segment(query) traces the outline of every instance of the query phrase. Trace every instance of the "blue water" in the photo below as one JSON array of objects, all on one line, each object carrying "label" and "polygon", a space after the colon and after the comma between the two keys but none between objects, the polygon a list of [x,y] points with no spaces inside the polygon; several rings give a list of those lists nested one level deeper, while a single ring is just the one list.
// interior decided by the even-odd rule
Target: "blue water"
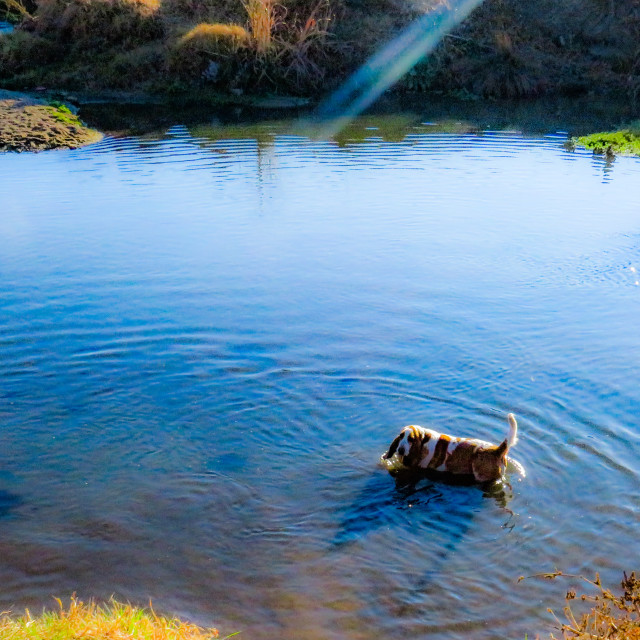
[{"label": "blue water", "polygon": [[[620,157],[611,163],[564,147],[567,133],[503,131],[445,133],[435,122],[368,118],[335,141],[314,141],[289,124],[175,126],[154,135],[111,137],[83,150],[0,156],[0,609],[51,606],[53,596],[116,597],[145,605],[253,639],[520,638],[550,631],[549,605],[560,611],[571,580],[560,583],[517,578],[557,568],[617,583],[623,570],[638,569],[640,357],[640,160]],[[414,491],[397,487],[377,459],[407,422],[494,441],[503,439],[509,410],[519,417],[520,441],[512,454],[528,471],[493,491],[425,482]]]}]

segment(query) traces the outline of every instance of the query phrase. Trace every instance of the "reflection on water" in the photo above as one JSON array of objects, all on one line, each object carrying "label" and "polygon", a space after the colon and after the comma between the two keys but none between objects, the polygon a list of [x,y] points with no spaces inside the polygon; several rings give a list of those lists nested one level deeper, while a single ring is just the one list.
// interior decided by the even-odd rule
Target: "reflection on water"
[{"label": "reflection on water", "polygon": [[[546,631],[548,605],[564,596],[553,583],[516,582],[518,577],[556,568],[616,580],[638,549],[638,430],[639,290],[638,159],[620,158],[611,172],[602,159],[565,149],[566,133],[529,134],[476,126],[483,119],[398,116],[363,118],[330,141],[312,140],[289,123],[263,122],[245,126],[218,116],[204,124],[186,118],[157,132],[140,124],[140,136],[116,134],[83,151],[0,156],[3,193],[0,221],[0,420],[0,608],[50,605],[52,595],[108,598],[111,594],[212,625],[253,638],[516,637]],[[502,437],[507,412],[517,414],[521,435],[513,454],[528,472],[490,490],[431,482],[398,486],[377,461],[401,426],[411,423],[492,441]]]}]

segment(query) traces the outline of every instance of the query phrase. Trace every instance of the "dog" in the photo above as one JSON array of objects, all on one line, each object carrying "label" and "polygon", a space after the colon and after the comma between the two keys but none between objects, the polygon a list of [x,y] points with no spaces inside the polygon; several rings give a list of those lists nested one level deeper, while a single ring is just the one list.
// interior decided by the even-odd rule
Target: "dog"
[{"label": "dog", "polygon": [[[390,472],[408,471],[429,473],[433,472],[458,479],[468,479],[473,482],[485,483],[497,480],[503,476],[507,463],[507,453],[517,442],[517,423],[514,415],[510,412],[507,417],[509,426],[509,431],[504,441],[497,446],[485,441],[451,436],[415,425],[406,426],[394,440],[382,458]],[[392,465],[392,459],[397,453],[399,465]]]}]

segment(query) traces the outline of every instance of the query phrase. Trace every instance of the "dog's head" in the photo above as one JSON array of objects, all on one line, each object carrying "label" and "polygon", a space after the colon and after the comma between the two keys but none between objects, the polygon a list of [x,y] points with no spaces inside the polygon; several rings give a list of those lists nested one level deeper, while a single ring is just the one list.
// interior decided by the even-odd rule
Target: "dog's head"
[{"label": "dog's head", "polygon": [[383,455],[383,460],[390,460],[397,452],[404,467],[414,467],[418,465],[423,456],[423,448],[430,438],[430,434],[426,431],[415,425],[411,425],[404,428],[398,436],[392,442],[387,453]]}]

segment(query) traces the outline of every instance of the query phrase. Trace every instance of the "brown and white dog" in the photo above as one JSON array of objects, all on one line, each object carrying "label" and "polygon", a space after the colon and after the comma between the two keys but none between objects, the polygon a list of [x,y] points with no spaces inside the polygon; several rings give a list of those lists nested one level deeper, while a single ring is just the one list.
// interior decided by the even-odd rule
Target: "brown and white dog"
[{"label": "brown and white dog", "polygon": [[[382,457],[383,461],[390,461],[397,454],[401,464],[399,468],[410,471],[439,472],[450,476],[465,477],[480,483],[496,480],[502,477],[507,463],[507,451],[517,443],[517,423],[514,415],[510,413],[508,417],[509,429],[507,436],[501,444],[497,445],[481,440],[456,437],[444,434],[415,425],[406,426],[392,442],[388,451]],[[388,462],[387,466],[391,472],[393,467]]]}]

